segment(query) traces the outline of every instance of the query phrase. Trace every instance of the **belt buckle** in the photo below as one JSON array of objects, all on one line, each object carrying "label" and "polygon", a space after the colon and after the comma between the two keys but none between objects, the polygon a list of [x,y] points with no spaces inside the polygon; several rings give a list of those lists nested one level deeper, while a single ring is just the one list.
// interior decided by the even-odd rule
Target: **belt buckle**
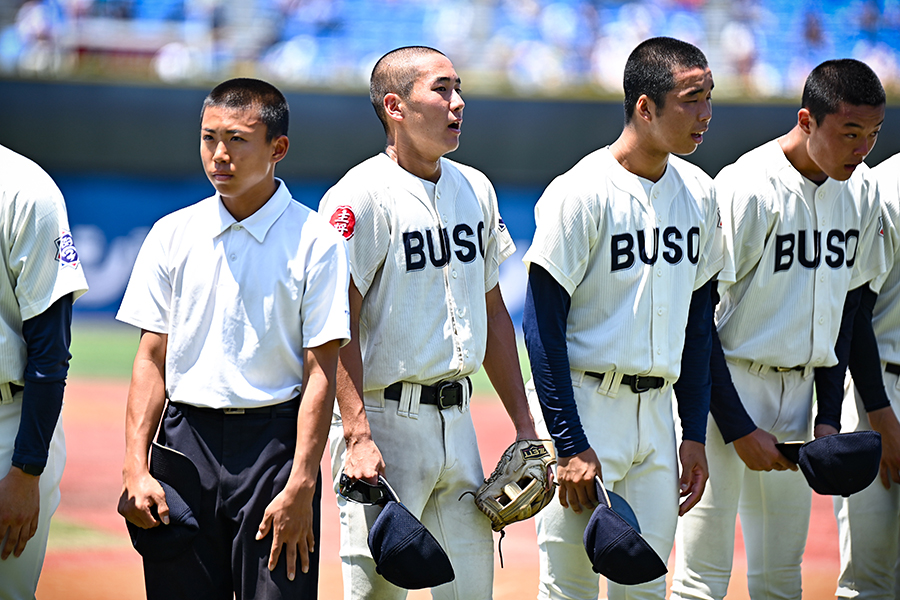
[{"label": "belt buckle", "polygon": [[462,385],[457,381],[451,382],[443,382],[438,385],[437,402],[439,409],[443,410],[451,407],[460,405],[462,398]]},{"label": "belt buckle", "polygon": [[245,414],[245,408],[236,408],[230,407],[223,409],[224,414],[229,415],[241,415]]},{"label": "belt buckle", "polygon": [[777,372],[789,372],[794,370],[794,368],[792,367],[783,367],[778,366],[772,368]]},{"label": "belt buckle", "polygon": [[633,392],[637,394],[649,391],[651,388],[648,384],[647,388],[640,385],[641,376],[635,375],[630,383],[630,387]]}]

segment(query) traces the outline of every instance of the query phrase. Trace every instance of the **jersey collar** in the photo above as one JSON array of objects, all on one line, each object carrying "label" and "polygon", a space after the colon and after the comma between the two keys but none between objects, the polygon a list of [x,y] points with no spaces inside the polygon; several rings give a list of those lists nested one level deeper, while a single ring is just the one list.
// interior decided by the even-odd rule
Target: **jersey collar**
[{"label": "jersey collar", "polygon": [[[610,166],[609,172],[612,185],[624,192],[637,199],[643,204],[652,203],[647,194],[638,176],[624,168],[615,158],[608,146],[600,150],[600,156],[602,160],[607,161]],[[652,185],[653,193],[662,199],[667,201],[675,196],[680,190],[682,182],[671,163],[675,157],[669,156],[667,167],[661,178]]]},{"label": "jersey collar", "polygon": [[[278,187],[273,195],[262,207],[249,217],[243,220],[241,224],[259,243],[263,242],[269,230],[285,210],[292,200],[290,193],[282,180],[275,178]],[[217,209],[216,214],[213,218],[213,237],[220,235],[237,223],[235,219],[225,207],[218,193],[213,197]]]}]

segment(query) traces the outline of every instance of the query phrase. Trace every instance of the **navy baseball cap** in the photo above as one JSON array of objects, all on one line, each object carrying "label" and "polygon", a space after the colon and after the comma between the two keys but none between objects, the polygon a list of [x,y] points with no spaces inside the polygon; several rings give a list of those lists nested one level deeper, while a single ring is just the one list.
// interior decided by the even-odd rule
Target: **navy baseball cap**
[{"label": "navy baseball cap", "polygon": [[452,581],[455,575],[448,557],[438,542],[419,520],[401,503],[384,478],[379,477],[379,483],[385,486],[390,497],[369,531],[368,544],[376,565],[376,571],[392,584],[407,589],[419,589],[433,587]]},{"label": "navy baseball cap", "polygon": [[[169,508],[169,525],[163,524],[145,530],[126,520],[127,527],[134,547],[144,559],[154,562],[168,560],[176,557],[187,550],[199,530],[199,524],[191,507],[199,507],[201,494],[201,484],[198,470],[191,460],[182,453],[154,442],[151,447],[150,474],[158,480],[165,493],[166,501]],[[153,506],[154,517],[159,518]]]},{"label": "navy baseball cap", "polygon": [[799,450],[799,459],[797,463],[812,489],[820,495],[838,495],[846,497],[865,489],[874,481],[879,472],[882,449],[881,435],[874,431],[858,431],[824,436],[803,444]]},{"label": "navy baseball cap", "polygon": [[584,533],[584,545],[594,571],[604,576],[609,580],[624,585],[634,585],[649,582],[667,573],[667,568],[665,563],[640,534],[640,528],[635,514],[625,499],[611,491],[606,490],[599,478],[595,478],[595,482],[599,503],[592,514]]}]

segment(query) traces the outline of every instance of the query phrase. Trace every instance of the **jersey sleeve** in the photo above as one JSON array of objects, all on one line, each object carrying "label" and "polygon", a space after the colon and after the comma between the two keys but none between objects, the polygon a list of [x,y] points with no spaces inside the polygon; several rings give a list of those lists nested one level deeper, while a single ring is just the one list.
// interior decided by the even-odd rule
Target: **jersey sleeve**
[{"label": "jersey sleeve", "polygon": [[705,241],[700,257],[694,284],[695,291],[701,288],[721,271],[724,265],[724,248],[723,229],[720,211],[716,200],[714,188],[710,193],[705,206],[704,224],[705,228]]},{"label": "jersey sleeve", "polygon": [[715,180],[715,194],[721,214],[724,258],[723,267],[718,277],[720,283],[726,287],[744,277],[760,260],[768,233],[771,226],[767,217],[768,212],[757,194],[748,190],[747,182],[740,182],[735,166],[729,166],[722,170]]},{"label": "jersey sleeve", "polygon": [[48,176],[40,172],[45,181],[39,181],[27,191],[19,192],[14,200],[16,208],[13,224],[14,231],[8,261],[10,273],[15,279],[15,292],[23,320],[28,320],[43,312],[63,296],[73,293],[73,301],[86,292],[88,288],[83,270],[69,226],[65,204],[61,192]]},{"label": "jersey sleeve", "polygon": [[854,289],[871,281],[875,281],[873,289],[877,290],[892,261],[889,257],[892,247],[889,228],[889,218],[883,210],[877,185],[873,178],[869,183],[866,196],[862,200],[862,225],[859,237],[859,244],[853,268],[849,289]]},{"label": "jersey sleeve", "polygon": [[121,304],[116,319],[148,331],[168,334],[173,288],[166,261],[165,222],[161,220],[153,226],[144,241],[137,257]]},{"label": "jersey sleeve", "polygon": [[523,259],[526,265],[537,264],[544,268],[565,290],[571,296],[584,277],[587,269],[591,251],[598,238],[598,218],[592,213],[593,199],[567,190],[558,178],[545,191],[535,206],[536,228],[532,244]]},{"label": "jersey sleeve", "polygon": [[390,226],[377,189],[368,189],[362,184],[354,185],[347,181],[341,181],[328,191],[321,201],[319,207],[319,212],[346,239],[352,279],[360,293],[365,296],[369,289],[378,270],[384,262],[390,245]]},{"label": "jersey sleeve", "polygon": [[343,347],[350,339],[348,289],[350,273],[347,247],[339,235],[328,228],[327,224],[322,224],[323,233],[311,247],[301,307],[303,348],[314,348],[334,340],[340,340]]},{"label": "jersey sleeve", "polygon": [[489,227],[485,256],[485,291],[488,292],[498,284],[500,275],[499,265],[515,252],[516,248],[508,229],[500,215],[495,189],[485,177],[486,192],[489,209],[486,213],[486,223]]}]

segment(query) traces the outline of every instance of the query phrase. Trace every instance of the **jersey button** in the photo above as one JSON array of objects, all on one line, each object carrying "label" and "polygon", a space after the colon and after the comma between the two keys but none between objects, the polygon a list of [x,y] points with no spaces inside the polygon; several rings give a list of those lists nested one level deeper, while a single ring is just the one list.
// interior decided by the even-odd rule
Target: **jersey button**
[{"label": "jersey button", "polygon": [[662,276],[662,271],[663,270],[659,269],[657,271],[657,276],[660,277]]},{"label": "jersey button", "polygon": [[230,260],[232,261],[236,261],[236,254],[231,254],[230,256]]},{"label": "jersey button", "polygon": [[457,271],[453,270],[451,273],[452,277],[455,279],[456,279],[458,275],[457,276]]},{"label": "jersey button", "polygon": [[242,227],[240,224],[236,223],[237,224],[232,225],[232,230],[235,231],[239,231],[243,228]]}]

